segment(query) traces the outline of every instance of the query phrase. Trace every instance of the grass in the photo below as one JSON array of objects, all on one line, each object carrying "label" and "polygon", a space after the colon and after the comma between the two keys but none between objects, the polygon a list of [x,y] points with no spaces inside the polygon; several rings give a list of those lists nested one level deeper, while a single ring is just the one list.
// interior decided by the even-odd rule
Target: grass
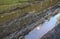
[{"label": "grass", "polygon": [[15,4],[3,5],[0,6],[0,13],[1,13],[8,10],[15,8],[15,6],[20,4],[22,3],[17,3]]},{"label": "grass", "polygon": [[[30,0],[0,0],[0,13],[3,12],[8,9],[11,9],[12,6],[13,8],[18,6],[15,5],[20,5],[20,4],[28,2]],[[32,1],[33,0],[31,0],[31,1]]]},{"label": "grass", "polygon": [[3,5],[14,4],[26,1],[30,1],[28,0],[0,0],[0,5]]},{"label": "grass", "polygon": [[17,3],[19,2],[16,0],[0,0],[0,5],[12,4]]},{"label": "grass", "polygon": [[36,1],[34,0],[0,0],[0,5],[4,5],[13,4],[20,3],[29,2]]},{"label": "grass", "polygon": [[[7,21],[7,20],[9,21],[15,18],[16,16],[20,16],[23,15],[24,13],[26,13],[26,12],[33,12],[34,11],[34,14],[35,12],[38,12],[43,10],[49,7],[55,5],[59,0],[53,0],[52,2],[49,0],[49,1],[43,1],[39,3],[32,4],[33,5],[29,4],[30,5],[24,8],[21,9],[21,11],[17,12],[14,11],[9,13],[14,13],[14,14],[6,15],[4,16],[1,12],[3,12],[3,11],[9,11],[10,9],[12,9],[18,6],[17,5],[21,5],[22,3],[18,2],[17,0],[15,1],[15,0],[13,0],[13,1],[11,0],[9,2],[8,0],[2,0],[2,3],[1,0],[0,0],[0,4],[2,4],[2,5],[0,5],[0,12],[1,14],[0,14],[0,24],[1,24]],[[2,18],[1,16],[3,16]],[[3,2],[4,1],[4,3]],[[5,2],[7,2],[5,3]],[[43,4],[41,5],[41,4]],[[8,2],[7,1],[8,1]],[[12,2],[11,1],[12,1]],[[14,2],[13,1],[14,1]],[[11,2],[11,3],[10,2]],[[47,4],[47,5],[46,5]],[[21,7],[21,6],[20,6]]]}]

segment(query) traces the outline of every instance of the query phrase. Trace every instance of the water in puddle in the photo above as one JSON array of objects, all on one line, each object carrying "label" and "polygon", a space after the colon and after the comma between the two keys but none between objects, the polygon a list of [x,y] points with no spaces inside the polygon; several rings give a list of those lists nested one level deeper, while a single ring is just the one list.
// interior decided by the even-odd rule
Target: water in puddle
[{"label": "water in puddle", "polygon": [[41,25],[40,25],[29,33],[29,34],[25,36],[25,39],[39,39],[49,31],[54,28],[57,23],[57,19],[59,18],[60,14],[59,14],[55,15],[55,16],[50,18],[50,20],[45,22]]}]

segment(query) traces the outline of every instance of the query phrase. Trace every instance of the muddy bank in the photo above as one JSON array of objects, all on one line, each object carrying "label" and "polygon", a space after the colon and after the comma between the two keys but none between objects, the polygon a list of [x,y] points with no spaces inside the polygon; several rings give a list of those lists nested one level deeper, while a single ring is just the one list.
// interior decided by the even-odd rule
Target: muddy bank
[{"label": "muddy bank", "polygon": [[[5,8],[1,6],[2,9],[0,9],[0,24],[4,24],[2,23],[7,22],[11,20],[15,18],[20,16],[20,17],[26,13],[27,13],[31,12],[36,13],[40,11],[42,11],[47,8],[53,6],[58,2],[60,1],[58,0],[51,0],[53,1],[49,0],[48,1],[46,0],[41,0],[43,1],[39,1],[30,3],[26,3],[21,5],[19,4],[13,6],[7,7],[10,5],[5,6]],[[2,16],[3,16],[3,17],[2,18]],[[8,20],[8,21],[7,21],[7,20]]]},{"label": "muddy bank", "polygon": [[[7,24],[0,26],[1,31],[2,30],[0,34],[2,36],[0,38],[7,39],[9,38],[9,39],[18,39],[19,37],[23,36],[29,33],[32,29],[35,28],[37,25],[44,23],[45,19],[50,17],[49,16],[53,16],[54,14],[57,14],[57,12],[55,12],[55,10],[59,10],[59,9],[57,9],[59,7],[55,6],[49,9],[48,9],[48,11],[46,10],[43,11],[43,12],[40,12],[39,14],[33,14],[33,13],[30,13],[23,17],[21,19],[19,18],[12,21]],[[55,13],[52,15],[52,13]],[[49,12],[51,12],[51,14]],[[48,15],[48,17],[46,15]],[[3,33],[2,31],[4,31]],[[5,34],[3,35],[3,34]],[[55,8],[54,8],[55,7]],[[48,14],[49,14],[49,15]],[[23,27],[24,26],[24,27]],[[4,37],[4,38],[3,37]]]}]

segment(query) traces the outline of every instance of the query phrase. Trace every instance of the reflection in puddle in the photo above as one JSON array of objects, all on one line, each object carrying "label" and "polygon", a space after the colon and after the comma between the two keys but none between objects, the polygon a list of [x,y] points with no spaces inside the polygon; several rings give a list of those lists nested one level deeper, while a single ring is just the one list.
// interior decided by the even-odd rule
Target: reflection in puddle
[{"label": "reflection in puddle", "polygon": [[39,27],[35,28],[38,30],[41,28]]},{"label": "reflection in puddle", "polygon": [[59,19],[60,14],[55,15],[54,17],[50,18],[50,20],[45,22],[41,25],[40,25],[29,33],[29,34],[25,36],[25,39],[38,39],[42,37],[44,35],[49,31],[54,28],[57,22],[58,17]]}]

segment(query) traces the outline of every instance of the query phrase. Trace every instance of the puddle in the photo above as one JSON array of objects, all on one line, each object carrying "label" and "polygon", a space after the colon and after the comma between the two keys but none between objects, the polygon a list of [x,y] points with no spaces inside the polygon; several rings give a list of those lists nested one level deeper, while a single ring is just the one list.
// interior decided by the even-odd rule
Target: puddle
[{"label": "puddle", "polygon": [[50,20],[45,22],[41,25],[40,25],[33,30],[27,35],[26,34],[25,39],[38,39],[42,37],[44,35],[49,31],[55,27],[57,23],[57,19],[59,18],[60,14],[60,13],[56,15],[55,16],[50,18]]}]

